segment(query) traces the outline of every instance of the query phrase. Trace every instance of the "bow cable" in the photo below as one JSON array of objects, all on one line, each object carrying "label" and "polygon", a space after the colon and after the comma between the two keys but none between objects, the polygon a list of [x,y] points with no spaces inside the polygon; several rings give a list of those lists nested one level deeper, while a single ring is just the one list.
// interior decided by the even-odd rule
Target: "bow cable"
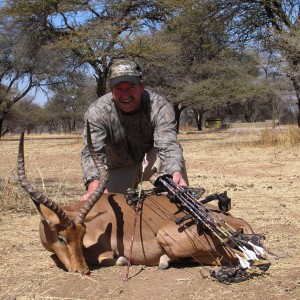
[{"label": "bow cable", "polygon": [[138,214],[140,210],[140,205],[143,200],[142,197],[142,186],[143,178],[146,166],[148,165],[147,154],[146,152],[142,164],[142,169],[140,183],[138,198],[138,200],[135,206],[135,214],[133,228],[132,232],[131,241],[128,259],[127,267],[125,277],[125,281],[128,281],[129,279],[129,268],[131,264],[131,259],[133,246],[136,228],[137,218]]}]

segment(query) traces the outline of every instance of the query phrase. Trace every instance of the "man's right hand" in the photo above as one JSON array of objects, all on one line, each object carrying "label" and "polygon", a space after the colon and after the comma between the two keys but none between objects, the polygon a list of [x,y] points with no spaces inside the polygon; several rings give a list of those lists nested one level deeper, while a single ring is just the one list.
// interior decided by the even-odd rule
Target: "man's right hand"
[{"label": "man's right hand", "polygon": [[[88,186],[87,193],[79,200],[82,202],[83,202],[87,201],[97,188],[99,184],[99,180],[95,180],[91,182],[90,182]],[[107,193],[108,192],[106,188],[104,191],[104,193]]]}]

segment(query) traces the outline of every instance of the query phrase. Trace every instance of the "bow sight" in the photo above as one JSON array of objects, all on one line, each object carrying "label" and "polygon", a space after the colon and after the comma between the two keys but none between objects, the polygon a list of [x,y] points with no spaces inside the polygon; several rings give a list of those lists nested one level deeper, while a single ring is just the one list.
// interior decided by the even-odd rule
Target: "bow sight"
[{"label": "bow sight", "polygon": [[204,205],[205,204],[210,202],[214,200],[218,200],[218,207],[222,213],[228,212],[231,208],[231,199],[227,195],[227,190],[220,194],[212,194],[201,200],[197,200],[204,194],[205,190],[202,188],[198,188],[182,187],[176,184],[173,180],[171,175],[163,173],[156,173],[151,177],[150,181],[155,187],[161,191],[165,191],[169,193],[169,198],[171,202],[175,203],[182,202],[182,200],[191,200],[196,201]]}]

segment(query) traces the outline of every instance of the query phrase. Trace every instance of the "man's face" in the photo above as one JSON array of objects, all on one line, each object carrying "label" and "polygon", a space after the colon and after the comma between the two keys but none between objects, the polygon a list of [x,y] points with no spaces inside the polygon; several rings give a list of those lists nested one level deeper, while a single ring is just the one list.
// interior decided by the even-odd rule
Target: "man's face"
[{"label": "man's face", "polygon": [[112,92],[114,100],[117,105],[122,111],[126,113],[130,113],[136,111],[139,107],[141,103],[141,96],[144,90],[144,88],[143,84],[141,84],[137,85],[130,82],[120,82],[112,88]]}]

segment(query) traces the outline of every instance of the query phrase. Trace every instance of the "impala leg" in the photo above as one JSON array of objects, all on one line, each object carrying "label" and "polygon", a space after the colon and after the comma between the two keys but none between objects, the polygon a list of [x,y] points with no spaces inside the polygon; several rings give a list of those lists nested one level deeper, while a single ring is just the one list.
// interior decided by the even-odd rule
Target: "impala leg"
[{"label": "impala leg", "polygon": [[165,269],[169,266],[170,262],[180,261],[184,261],[183,258],[190,258],[192,262],[210,265],[227,265],[231,263],[237,263],[236,257],[225,247],[221,244],[219,240],[210,235],[204,234],[199,235],[197,231],[197,227],[195,226],[180,232],[177,226],[165,226],[159,230],[156,237],[164,250],[165,254],[161,256],[159,263],[159,269]]},{"label": "impala leg", "polygon": [[100,253],[102,254],[98,256],[98,261],[101,266],[112,266],[116,264],[116,258],[115,260],[113,252],[110,251],[106,252]]},{"label": "impala leg", "polygon": [[178,258],[183,257],[188,257],[189,255],[187,252],[186,254],[184,250],[181,246],[182,238],[178,232],[177,227],[173,226],[173,224],[169,225],[171,226],[166,226],[160,229],[157,233],[156,237],[161,247],[165,253],[164,254],[160,256],[158,268],[164,270],[162,269],[167,269],[172,261],[176,261]]},{"label": "impala leg", "polygon": [[126,266],[128,263],[127,257],[121,256],[117,258],[114,257],[114,253],[109,251],[110,252],[105,252],[101,254],[98,258],[98,261],[101,266],[115,266],[113,265],[122,266]]}]

